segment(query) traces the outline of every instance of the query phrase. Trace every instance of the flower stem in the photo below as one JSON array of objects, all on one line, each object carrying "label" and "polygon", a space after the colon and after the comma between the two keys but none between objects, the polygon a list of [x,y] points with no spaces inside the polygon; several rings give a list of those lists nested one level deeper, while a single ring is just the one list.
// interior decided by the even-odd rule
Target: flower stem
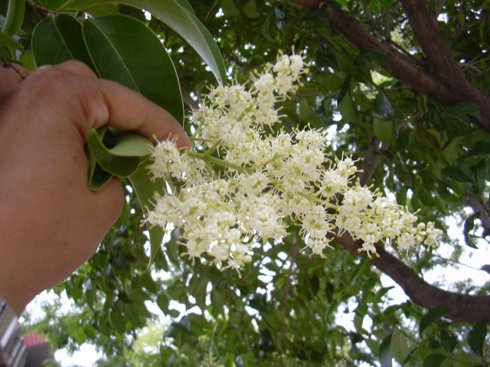
[{"label": "flower stem", "polygon": [[229,162],[220,158],[208,155],[207,152],[203,153],[188,152],[189,156],[195,158],[200,159],[206,162],[223,167],[235,170],[242,173],[248,173],[247,169],[243,167]]}]

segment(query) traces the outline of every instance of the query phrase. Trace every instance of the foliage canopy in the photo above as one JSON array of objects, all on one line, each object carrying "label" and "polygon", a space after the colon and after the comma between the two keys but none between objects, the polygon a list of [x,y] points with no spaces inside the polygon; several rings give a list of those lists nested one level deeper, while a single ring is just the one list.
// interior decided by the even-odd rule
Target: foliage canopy
[{"label": "foliage canopy", "polygon": [[[394,197],[425,221],[435,221],[440,228],[447,228],[447,217],[459,217],[465,245],[446,236],[443,240],[454,248],[449,259],[427,250],[407,254],[379,248],[379,257],[360,256],[358,244],[348,236],[339,236],[325,258],[308,256],[297,227],[291,225],[281,245],[264,244],[241,272],[221,271],[184,258],[176,230],[166,234],[162,251],[158,244],[164,233],[152,231],[152,246],[148,246],[148,233],[141,230],[142,210],[128,180],[125,210],[92,259],[54,291],[66,294],[77,307],[63,315],[57,302],[46,306],[46,318],[37,324],[57,347],[75,348],[84,341],[96,344],[107,356],[100,366],[152,365],[181,366],[392,366],[395,362],[404,366],[486,366],[490,364],[487,329],[490,318],[489,283],[477,288],[470,282],[432,287],[422,280],[423,275],[438,265],[442,270],[453,263],[470,247],[488,248],[490,229],[490,3],[482,1],[360,0],[325,0],[269,1],[247,0],[195,1],[177,0],[112,1],[98,0],[12,0],[1,3],[0,51],[4,58],[32,68],[73,58],[86,62],[101,76],[135,89],[183,120],[183,109],[194,108],[216,80],[244,82],[251,70],[275,59],[278,50],[302,50],[312,63],[308,77],[298,95],[282,104],[286,131],[309,126],[326,130],[332,156],[347,154],[359,159],[360,181]],[[128,176],[143,202],[151,198],[148,181],[140,184],[133,171],[147,163],[139,156],[130,157],[105,145],[109,131],[91,136],[91,184],[97,189],[113,174]],[[383,273],[391,277],[409,297],[405,302],[391,301],[379,275]],[[166,317],[163,326],[149,310],[149,303],[156,303]]]}]

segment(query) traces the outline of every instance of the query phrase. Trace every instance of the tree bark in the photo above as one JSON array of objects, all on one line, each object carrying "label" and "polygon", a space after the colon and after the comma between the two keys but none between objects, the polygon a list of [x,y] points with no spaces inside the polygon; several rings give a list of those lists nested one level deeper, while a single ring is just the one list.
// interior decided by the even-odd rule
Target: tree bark
[{"label": "tree bark", "polygon": [[423,0],[401,0],[405,9],[416,38],[425,53],[432,68],[430,69],[419,60],[398,51],[387,42],[378,40],[363,28],[360,22],[345,12],[330,0],[296,0],[297,3],[312,10],[321,11],[325,9],[329,23],[357,48],[362,51],[374,49],[380,51],[388,57],[389,63],[388,71],[412,89],[421,93],[427,94],[437,99],[445,105],[453,105],[459,103],[473,103],[479,106],[481,113],[481,119],[472,119],[473,123],[482,129],[490,132],[490,97],[469,83],[449,49],[444,43],[438,31],[436,22],[433,15],[429,12]]},{"label": "tree bark", "polygon": [[[378,246],[377,251],[379,256],[371,259],[373,265],[396,282],[404,291],[407,296],[416,304],[429,309],[445,306],[453,310],[445,316],[458,322],[481,323],[479,322],[490,323],[490,296],[473,295],[456,293],[443,290],[429,284],[410,268],[401,261]],[[335,238],[337,242],[354,255],[359,256],[365,256],[359,250],[362,242],[353,240],[347,233],[343,235]]]}]

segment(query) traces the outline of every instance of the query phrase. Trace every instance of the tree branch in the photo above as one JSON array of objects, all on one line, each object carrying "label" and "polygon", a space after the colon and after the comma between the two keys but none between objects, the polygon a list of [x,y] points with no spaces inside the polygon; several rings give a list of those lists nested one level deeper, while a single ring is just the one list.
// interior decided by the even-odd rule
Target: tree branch
[{"label": "tree branch", "polygon": [[[433,73],[420,61],[411,56],[399,52],[387,42],[380,41],[367,32],[357,20],[345,12],[330,0],[296,0],[297,3],[310,9],[319,11],[325,8],[329,23],[336,29],[350,42],[361,51],[378,50],[387,56],[389,61],[388,71],[412,89],[421,93],[431,95],[447,106],[463,102],[476,104],[480,107],[482,114],[481,122],[474,119],[472,122],[490,133],[490,98],[467,82],[465,88],[461,89],[459,83],[458,86],[448,83],[448,78],[442,79],[437,75],[447,73],[452,78],[446,69],[437,74]],[[458,70],[458,76],[462,73],[457,64]]]},{"label": "tree branch", "polygon": [[[458,322],[480,323],[478,322],[490,323],[490,296],[486,296],[463,294],[456,293],[443,290],[431,285],[424,280],[410,268],[401,261],[378,246],[377,251],[380,257],[373,257],[371,261],[373,265],[396,282],[404,291],[414,304],[430,309],[443,306],[453,309],[446,317]],[[337,242],[354,255],[359,256],[365,256],[358,251],[361,245],[360,241],[356,241],[347,234],[335,237]]]},{"label": "tree branch", "polygon": [[36,3],[32,0],[26,0],[26,2],[37,14],[40,18],[46,18],[49,16],[50,12],[49,10]]},{"label": "tree branch", "polygon": [[[400,0],[408,18],[416,39],[419,43],[433,68],[436,75],[455,90],[459,90],[465,99],[463,102],[475,103],[480,107],[483,117],[490,120],[490,97],[486,95],[480,90],[472,85],[461,70],[460,66],[453,56],[450,49],[440,35],[435,16],[429,11],[424,0]],[[490,127],[490,121],[487,120],[486,127]]]}]

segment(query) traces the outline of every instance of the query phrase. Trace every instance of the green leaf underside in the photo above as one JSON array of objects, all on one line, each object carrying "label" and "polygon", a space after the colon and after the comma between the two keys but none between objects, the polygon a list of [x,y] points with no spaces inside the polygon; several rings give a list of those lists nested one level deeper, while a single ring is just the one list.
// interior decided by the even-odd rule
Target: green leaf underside
[{"label": "green leaf underside", "polygon": [[226,78],[226,74],[225,65],[217,44],[209,32],[191,10],[190,4],[183,0],[123,0],[119,1],[109,0],[73,0],[65,3],[60,9],[75,9],[79,10],[89,8],[93,6],[108,3],[117,3],[131,6],[149,11],[152,15],[156,17],[171,28],[191,45],[201,57],[208,65],[218,82],[223,83]]},{"label": "green leaf underside", "polygon": [[156,35],[141,22],[131,17],[120,15],[111,15],[103,17],[86,20],[83,25],[83,35],[95,68],[101,77],[115,81],[141,93],[155,103],[163,107],[173,115],[182,124],[184,113],[179,82],[172,62]]},{"label": "green leaf underside", "polygon": [[468,335],[468,343],[472,351],[479,356],[483,356],[483,350],[486,336],[487,332],[487,325],[483,323],[479,323],[474,326]]},{"label": "green leaf underside", "polygon": [[420,334],[429,326],[451,311],[453,309],[446,307],[438,307],[428,311],[421,319],[419,325],[419,330]]},{"label": "green leaf underside", "polygon": [[98,191],[102,189],[114,176],[110,174],[99,166],[92,154],[89,157],[90,166],[89,177],[89,186],[90,190],[94,191]]},{"label": "green leaf underside", "polygon": [[392,355],[391,348],[392,334],[390,334],[384,339],[380,345],[379,350],[379,358],[381,366],[382,367],[392,367],[392,360],[393,356]]},{"label": "green leaf underside", "polygon": [[[164,181],[160,179],[152,180],[148,172],[148,167],[151,162],[149,159],[144,159],[141,163],[138,168],[129,178],[132,186],[138,198],[140,204],[145,215],[152,209],[155,195],[165,195],[165,185]],[[162,227],[148,227],[150,238],[152,259],[161,248],[164,233]]]},{"label": "green leaf underside", "polygon": [[397,115],[397,111],[389,99],[383,91],[379,91],[374,102],[372,114],[375,119],[385,121],[394,119]]},{"label": "green leaf underside", "polygon": [[425,359],[423,363],[423,367],[439,367],[446,358],[444,355],[440,354],[431,354]]},{"label": "green leaf underside", "polygon": [[150,152],[152,147],[152,143],[146,138],[138,134],[131,132],[119,132],[119,136],[117,136],[117,142],[114,147],[107,150],[112,154],[116,156],[123,157],[143,157],[148,156]]},{"label": "green leaf underside", "polygon": [[57,64],[68,60],[75,59],[79,60],[90,66],[92,66],[90,57],[85,46],[82,34],[82,27],[78,20],[72,16],[65,14],[59,14],[54,17],[48,18],[40,22],[36,27],[33,33],[32,40],[32,48],[37,66]]},{"label": "green leaf underside", "polygon": [[89,150],[100,167],[110,174],[119,177],[127,177],[134,173],[138,167],[140,161],[140,157],[122,157],[112,154],[105,146],[102,141],[100,134],[95,129],[91,129],[88,134],[87,143]]}]

